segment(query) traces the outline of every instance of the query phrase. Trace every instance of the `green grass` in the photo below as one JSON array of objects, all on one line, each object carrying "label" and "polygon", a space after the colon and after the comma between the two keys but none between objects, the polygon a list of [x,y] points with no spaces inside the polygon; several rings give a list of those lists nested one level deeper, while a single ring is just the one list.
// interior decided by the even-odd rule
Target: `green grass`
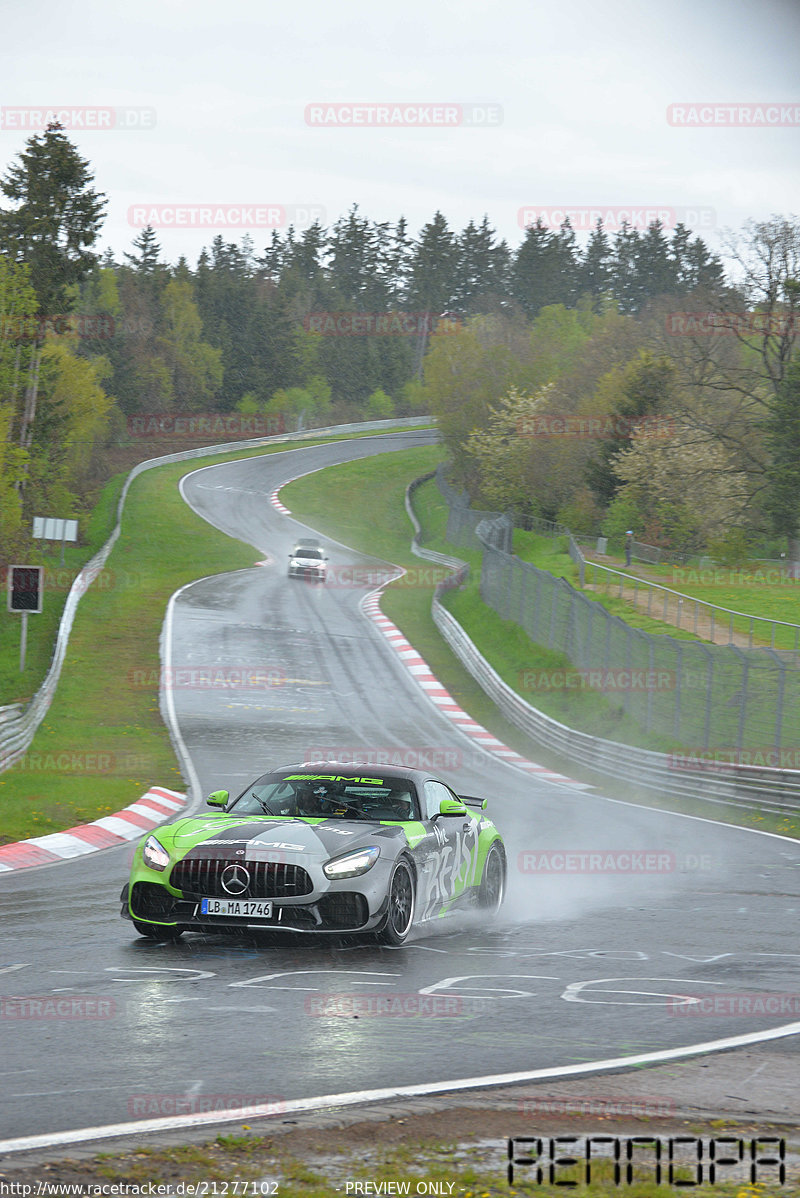
[{"label": "green grass", "polygon": [[[129,585],[89,590],[81,602],[56,699],[23,765],[0,775],[3,838],[7,841],[58,830],[126,806],[153,783],[181,788],[182,782],[158,708],[158,640],[167,600],[176,589],[197,577],[253,565],[255,551],[216,532],[184,505],[176,488],[179,477],[197,467],[194,461],[147,471],[131,487],[121,535],[106,567],[111,578],[128,580]],[[460,705],[510,747],[558,771],[603,782],[534,743],[502,715],[451,652],[431,620],[432,587],[445,571],[410,554],[411,529],[402,500],[407,482],[432,469],[443,455],[436,445],[329,468],[285,486],[281,497],[295,515],[327,534],[358,549],[405,566],[408,574],[386,590],[382,609],[401,628]],[[462,592],[449,592],[454,612],[500,674],[518,686],[522,669],[560,669],[567,660],[533,644],[521,631],[479,602],[476,590],[479,556],[443,543],[447,509],[434,483],[417,489],[414,504],[424,527],[424,543],[473,561],[474,580]],[[794,834],[795,822],[654,797],[652,803]],[[592,727],[619,740],[629,733],[628,719],[596,693],[579,695]],[[553,717],[575,725],[576,696],[554,695]],[[204,459],[204,464],[288,449],[283,446]],[[109,524],[111,495],[97,514],[98,529]],[[338,500],[335,515],[330,508],[332,471]],[[139,670],[153,685],[130,685]]]},{"label": "green grass", "polygon": [[[800,580],[782,577],[778,567],[770,564],[751,563],[740,568],[684,566],[666,564],[646,565],[637,561],[627,568],[623,560],[609,557],[602,564],[660,585],[684,595],[744,615],[731,618],[722,613],[717,618],[722,627],[749,636],[751,631],[749,615],[792,625],[800,625]],[[522,530],[514,530],[514,551],[524,560],[552,573],[565,576],[574,586],[578,586],[578,570],[566,551],[566,539],[542,537]],[[680,639],[695,639],[692,633],[652,620],[626,600],[617,598],[604,590],[597,593],[605,607],[634,626],[660,631],[666,630]],[[793,649],[797,647],[797,630],[776,628],[774,644],[776,648]],[[752,631],[754,645],[770,645],[772,631],[756,619]],[[587,581],[605,584],[608,579],[603,570],[594,571],[590,564],[586,573]],[[693,620],[693,608],[686,619]]]},{"label": "green grass", "polygon": [[[43,611],[29,615],[25,669],[20,671],[21,616],[7,611],[4,593],[0,610],[0,705],[29,701],[44,679],[51,660],[59,623],[70,588],[81,568],[101,548],[112,532],[115,524],[116,508],[125,477],[118,474],[106,484],[86,524],[85,533],[81,544],[66,544],[64,548],[64,565],[61,565],[61,545],[37,541],[35,550],[23,564],[44,566]],[[101,586],[110,579],[105,571],[99,580]]]},{"label": "green grass", "polygon": [[[402,1117],[334,1131],[326,1127],[316,1132],[310,1123],[294,1132],[277,1128],[266,1133],[243,1126],[244,1134],[218,1135],[213,1141],[161,1147],[147,1146],[47,1164],[49,1182],[65,1185],[81,1184],[94,1190],[121,1184],[129,1187],[183,1183],[190,1188],[205,1181],[205,1194],[252,1195],[276,1193],[282,1198],[329,1198],[336,1194],[376,1193],[382,1184],[389,1193],[454,1195],[458,1198],[505,1198],[517,1195],[556,1198],[566,1187],[580,1198],[598,1198],[623,1192],[631,1198],[659,1198],[673,1186],[655,1182],[652,1158],[640,1144],[631,1182],[627,1182],[623,1157],[622,1182],[616,1182],[612,1160],[593,1158],[591,1183],[585,1184],[585,1165],[572,1169],[559,1163],[554,1170],[554,1183],[547,1180],[547,1163],[542,1183],[536,1183],[536,1169],[515,1164],[513,1186],[506,1180],[506,1135],[466,1132],[434,1136],[417,1132],[421,1117],[405,1110]],[[516,1136],[631,1135],[666,1138],[670,1135],[690,1135],[705,1140],[743,1135],[740,1126],[721,1120],[688,1128],[684,1120],[671,1131],[653,1128],[647,1120],[637,1120],[634,1130],[604,1119],[602,1127],[584,1127],[585,1120],[549,1128],[523,1126],[511,1111],[502,1122],[507,1134]],[[771,1192],[794,1198],[800,1195],[790,1129],[771,1127],[768,1134],[786,1138],[790,1156],[784,1185],[727,1181],[725,1169],[716,1184],[693,1184],[694,1171],[677,1165],[674,1176],[701,1198],[759,1198]],[[19,1185],[37,1180],[36,1168],[23,1166],[7,1175]],[[400,1125],[413,1124],[416,1131],[407,1137]],[[745,1140],[766,1134],[749,1128]],[[527,1148],[517,1139],[514,1144],[519,1157]],[[761,1166],[762,1177],[772,1177],[774,1169]],[[567,1144],[561,1142],[561,1156],[567,1156]]]},{"label": "green grass", "polygon": [[[364,552],[376,554],[406,567],[410,575],[385,589],[381,609],[400,628],[460,705],[505,743],[525,755],[560,772],[607,787],[607,779],[566,761],[534,742],[505,718],[449,649],[434,624],[429,610],[438,569],[415,558],[410,551],[411,526],[403,514],[403,492],[408,482],[434,468],[436,450],[416,450],[393,454],[389,466],[387,458],[344,465],[295,481],[283,489],[280,496],[294,514],[321,531]],[[525,671],[556,671],[570,667],[568,658],[534,643],[514,622],[504,620],[478,598],[481,554],[444,541],[448,509],[432,479],[414,490],[413,505],[422,527],[422,546],[453,555],[471,564],[470,580],[464,590],[447,592],[445,603],[501,677],[531,703],[563,723],[623,743],[634,743],[663,752],[687,747],[678,739],[645,733],[633,717],[595,691],[525,693]],[[800,837],[800,818],[766,815],[659,794],[614,782],[615,794],[638,802]],[[342,502],[334,514],[327,503],[334,470],[335,489]]]},{"label": "green grass", "polygon": [[[780,724],[784,746],[793,749],[793,730],[800,725],[800,675],[793,661],[786,662],[783,684],[779,684],[777,659],[767,659],[754,641],[753,649],[738,649],[719,644],[713,648],[713,694],[709,712],[706,708],[709,656],[702,646],[710,643],[691,633],[651,618],[626,599],[609,594],[582,590],[583,598],[596,603],[624,622],[624,627],[611,623],[606,660],[628,662],[637,667],[665,670],[665,678],[684,679],[678,727],[673,726],[674,708],[669,684],[634,706],[650,729],[644,736],[622,737],[644,747],[658,748],[666,736],[677,749],[682,743],[692,750],[705,743],[722,748],[739,745],[740,694],[744,685],[743,652],[747,662],[747,713],[742,736],[742,749],[761,749],[775,743],[776,729]],[[578,569],[568,557],[564,538],[551,539],[516,530],[514,546],[520,557],[554,576],[563,575],[578,589]],[[656,638],[651,641],[628,637],[627,628],[639,629]],[[593,623],[591,636],[606,636],[604,626]],[[585,613],[579,626],[588,638]],[[724,590],[714,596],[721,602],[726,596]],[[685,617],[688,624],[693,618],[691,607]],[[743,631],[744,619],[733,623]],[[537,636],[535,624],[529,630]]]},{"label": "green grass", "polygon": [[[578,566],[572,560],[566,550],[566,538],[548,538],[524,530],[514,529],[513,550],[520,559],[552,574],[557,577],[563,577],[576,589],[580,589]],[[676,639],[698,641],[703,640],[686,629],[681,629],[650,616],[631,603],[610,593],[582,590],[585,599],[598,603],[613,615],[622,619],[631,627],[652,633],[669,635]]]},{"label": "green grass", "polygon": [[[126,501],[122,530],[100,578],[80,600],[55,698],[23,761],[0,774],[1,844],[45,834],[108,815],[135,800],[153,784],[183,790],[183,780],[158,708],[159,637],[167,603],[174,590],[199,577],[253,566],[258,552],[212,528],[183,503],[178,490],[179,478],[197,468],[197,460],[147,470],[133,482]],[[115,479],[106,489],[89,525],[98,547],[112,531],[122,479]],[[242,453],[238,451],[202,459],[204,465],[278,452],[305,444],[292,442]],[[52,649],[52,642],[41,653],[47,667]]]},{"label": "green grass", "polygon": [[[118,502],[127,474],[118,474],[106,484],[88,518],[81,522],[81,539],[79,544],[65,546],[63,567],[61,563],[61,544],[38,542],[24,564],[45,566],[43,613],[29,615],[25,671],[20,672],[20,615],[7,612],[4,593],[0,597],[0,706],[28,702],[42,683],[50,665],[59,624],[69,590],[81,568],[99,551],[114,529]],[[184,473],[203,465],[244,458],[301,447],[313,442],[329,442],[381,435],[384,430],[326,435],[319,438],[308,436],[294,441],[211,456],[186,463]],[[110,559],[93,588],[112,588],[118,585],[136,585],[135,571],[127,578]]]},{"label": "green grass", "polygon": [[[317,530],[365,553],[373,554],[405,567],[408,575],[387,587],[381,602],[382,611],[402,630],[449,692],[472,716],[510,746],[529,756],[534,748],[529,738],[504,717],[450,650],[432,620],[431,605],[435,583],[450,572],[413,555],[409,546],[413,530],[404,509],[404,493],[409,482],[432,469],[444,455],[439,446],[393,453],[390,457],[343,464],[297,480],[282,488],[281,500],[294,514]],[[434,482],[416,489],[413,504],[425,531],[423,544],[447,551],[473,563],[479,570],[479,555],[434,542],[434,530],[443,527],[446,509]],[[536,746],[536,759],[563,770],[565,764]],[[484,607],[477,618],[481,626],[494,620],[494,613]],[[338,496],[335,513],[330,508],[331,490]]]}]

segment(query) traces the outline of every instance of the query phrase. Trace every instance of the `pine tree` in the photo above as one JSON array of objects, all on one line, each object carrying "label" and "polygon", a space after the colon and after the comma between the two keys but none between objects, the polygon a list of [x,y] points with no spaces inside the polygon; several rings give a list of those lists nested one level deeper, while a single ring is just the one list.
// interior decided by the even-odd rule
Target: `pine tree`
[{"label": "pine tree", "polygon": [[580,294],[587,294],[597,300],[609,291],[611,280],[611,247],[603,226],[602,220],[598,219],[595,227],[590,236],[578,270],[578,289]]},{"label": "pine tree", "polygon": [[427,311],[432,313],[434,318],[451,309],[454,299],[458,258],[458,245],[442,213],[437,211],[432,220],[423,227],[413,249],[410,272],[408,304],[412,311]]},{"label": "pine tree", "polygon": [[529,226],[525,238],[517,253],[511,272],[511,285],[512,295],[530,318],[535,318],[544,307],[561,304],[569,306],[574,303],[579,292],[580,282],[575,236],[568,220],[563,223],[558,233],[551,233],[539,218],[535,225]]},{"label": "pine tree", "polygon": [[622,227],[615,237],[612,250],[611,269],[611,291],[623,313],[632,314],[638,312],[642,304],[642,295],[640,291],[641,278],[638,266],[640,236],[637,230],[631,228],[627,222],[623,222]]},{"label": "pine tree", "polygon": [[138,251],[137,255],[125,253],[124,256],[130,267],[138,273],[153,276],[160,264],[161,248],[157,240],[154,229],[148,225],[143,229],[138,238],[133,241],[133,247]]},{"label": "pine tree", "polygon": [[[65,135],[61,125],[54,121],[44,132],[30,138],[16,163],[12,165],[0,183],[2,194],[16,206],[0,212],[0,248],[19,264],[28,263],[31,283],[37,298],[39,317],[54,316],[66,310],[68,289],[82,280],[98,260],[92,249],[101,227],[106,200],[91,188],[93,178],[88,165]],[[39,372],[44,334],[40,333],[32,357],[20,433],[20,445],[30,446],[36,411]]]},{"label": "pine tree", "polygon": [[495,230],[490,227],[486,214],[479,227],[471,220],[458,239],[459,254],[455,277],[454,310],[466,316],[488,311],[492,304],[492,298],[499,305],[506,290],[509,261],[508,247],[504,241],[497,244]]},{"label": "pine tree", "polygon": [[676,275],[670,253],[670,247],[659,221],[654,221],[648,227],[644,235],[639,238],[636,259],[636,290],[639,296],[639,303],[642,307],[648,299],[673,293],[676,285]]}]

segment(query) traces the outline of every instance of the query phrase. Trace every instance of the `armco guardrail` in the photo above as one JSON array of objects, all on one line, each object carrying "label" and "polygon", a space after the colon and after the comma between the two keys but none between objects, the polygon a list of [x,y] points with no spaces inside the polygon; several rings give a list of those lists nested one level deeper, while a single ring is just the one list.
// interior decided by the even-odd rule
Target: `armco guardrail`
[{"label": "armco guardrail", "polygon": [[118,503],[116,525],[109,539],[93,558],[79,572],[69,592],[59,626],[53,655],[45,680],[25,709],[16,703],[0,709],[0,772],[9,768],[25,754],[52,701],[57,686],[78,604],[83,595],[102,569],[120,533],[122,513],[130,485],[141,474],[151,469],[168,464],[280,443],[314,439],[329,434],[372,431],[378,432],[432,423],[429,416],[391,420],[380,420],[342,425],[208,446],[150,459],[136,466],[128,475]]},{"label": "armco guardrail", "polygon": [[[678,754],[665,754],[607,740],[570,728],[530,705],[503,680],[480,653],[461,625],[441,603],[440,594],[457,583],[455,578],[448,578],[436,588],[432,604],[432,618],[451,649],[507,719],[525,732],[537,743],[557,753],[565,760],[603,776],[664,793],[747,809],[786,815],[800,810],[800,769],[712,762],[694,765],[694,759]],[[458,559],[424,549],[418,544],[419,526],[410,503],[414,488],[431,475],[415,480],[407,492],[406,505],[416,530],[411,549],[416,555],[464,570],[466,565]],[[488,530],[479,524],[475,533],[482,540]]]}]

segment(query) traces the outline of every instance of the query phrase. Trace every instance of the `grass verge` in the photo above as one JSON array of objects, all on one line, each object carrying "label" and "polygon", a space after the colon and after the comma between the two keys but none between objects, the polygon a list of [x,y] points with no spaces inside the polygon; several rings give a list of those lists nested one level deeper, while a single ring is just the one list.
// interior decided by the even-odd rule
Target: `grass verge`
[{"label": "grass verge", "polygon": [[[647,582],[657,584],[704,603],[740,613],[731,619],[722,613],[717,620],[717,626],[749,637],[751,631],[749,616],[797,625],[800,580],[786,577],[777,565],[753,563],[736,568],[713,566],[706,568],[677,566],[668,564],[648,565],[638,562],[627,568],[622,559],[604,558],[602,563]],[[518,529],[514,531],[514,550],[521,559],[559,576],[563,575],[578,588],[578,570],[566,551],[566,538],[548,538]],[[631,602],[616,597],[605,590],[595,593],[584,590],[586,598],[597,598],[609,610],[633,626],[656,632],[667,632],[678,639],[697,640],[704,639],[688,631],[649,617]],[[775,627],[775,648],[797,650],[796,629]],[[757,620],[752,630],[754,645],[770,645],[771,630]],[[595,575],[588,567],[587,580]]]},{"label": "grass verge", "polygon": [[[585,1182],[585,1164],[572,1169],[559,1162],[550,1181],[545,1160],[543,1181],[537,1182],[536,1169],[515,1163],[513,1184],[508,1183],[506,1154],[508,1137],[514,1137],[515,1157],[535,1149],[535,1145],[521,1143],[518,1136],[542,1136],[545,1154],[551,1137],[594,1136],[593,1151],[599,1153],[599,1135],[621,1137],[624,1180],[626,1137],[660,1138],[666,1159],[667,1139],[681,1136],[701,1141],[707,1153],[713,1140],[730,1154],[734,1142],[770,1136],[787,1141],[789,1162],[785,1181],[780,1185],[776,1167],[761,1164],[758,1184],[749,1184],[747,1160],[734,1181],[730,1171],[718,1165],[716,1184],[709,1185],[709,1159],[704,1158],[703,1182],[697,1183],[696,1166],[676,1166],[673,1184],[690,1186],[698,1198],[763,1198],[772,1193],[791,1198],[800,1196],[791,1127],[752,1128],[731,1120],[679,1120],[666,1131],[645,1117],[621,1122],[604,1117],[601,1126],[587,1127],[578,1116],[545,1128],[538,1119],[535,1130],[514,1111],[497,1109],[491,1104],[482,1113],[469,1109],[424,1116],[402,1111],[402,1116],[378,1122],[374,1119],[334,1128],[307,1126],[294,1130],[279,1126],[267,1133],[244,1124],[214,1139],[168,1147],[142,1147],[80,1159],[69,1158],[44,1165],[46,1181],[89,1196],[104,1193],[146,1193],[148,1185],[163,1194],[239,1195],[252,1198],[275,1194],[282,1198],[330,1198],[334,1195],[396,1194],[497,1198],[519,1195],[554,1198],[568,1188],[580,1198],[592,1198],[621,1193],[611,1159],[593,1159],[590,1183]],[[659,1183],[655,1180],[654,1145],[637,1144],[631,1180],[622,1183],[629,1198],[657,1198],[665,1192],[666,1163]],[[40,1183],[43,1170],[22,1166],[2,1175],[18,1187]],[[554,1144],[561,1159],[569,1154],[569,1140]],[[764,1144],[760,1151],[763,1159],[777,1146]],[[681,1145],[675,1155],[688,1158],[687,1146]]]},{"label": "grass verge", "polygon": [[[199,467],[195,459],[146,471],[134,481],[128,493],[121,532],[97,584],[89,588],[79,605],[55,698],[24,759],[0,775],[1,844],[41,835],[93,820],[130,804],[153,784],[182,789],[183,781],[158,707],[159,637],[168,599],[175,590],[199,577],[254,566],[257,550],[216,531],[186,506],[178,491],[178,479]],[[112,531],[122,478],[109,483],[92,519],[98,548]],[[301,447],[306,440],[246,451],[230,452],[202,459],[202,466]],[[52,650],[52,641],[41,655],[47,666]],[[350,437],[322,437],[324,442]]]},{"label": "grass verge", "polygon": [[[442,455],[438,448],[393,453],[391,460],[359,462],[338,466],[293,482],[283,489],[280,496],[294,515],[337,540],[404,566],[408,575],[386,588],[381,606],[428,663],[434,673],[463,708],[509,746],[555,770],[609,789],[608,780],[562,759],[536,743],[503,716],[446,645],[430,616],[431,592],[444,571],[410,554],[411,527],[403,510],[404,489],[411,480],[431,470]],[[471,564],[471,580],[462,591],[448,593],[447,604],[486,658],[511,687],[518,690],[524,670],[557,671],[572,666],[566,657],[535,644],[513,621],[505,621],[479,599],[480,554],[452,546],[444,538],[448,509],[433,480],[414,490],[414,508],[423,529],[423,545],[464,559]],[[642,743],[642,731],[632,718],[596,693],[556,691],[535,705],[570,726],[579,727],[584,716],[586,731],[624,743]],[[780,816],[660,794],[615,782],[613,794],[647,805],[800,837],[800,817]],[[651,736],[644,746],[663,751],[682,747],[679,741]],[[331,472],[335,472],[335,492],[341,501],[334,514],[329,507]]]},{"label": "grass verge", "polygon": [[[84,543],[64,545],[64,563],[61,565],[61,546],[42,542],[27,562],[14,564],[39,565],[44,568],[42,612],[29,615],[25,669],[20,672],[21,615],[6,611],[5,594],[0,611],[0,706],[17,702],[27,703],[41,684],[49,666],[62,613],[70,589],[81,568],[96,554],[111,534],[115,524],[116,508],[125,479],[125,475],[116,475],[106,484],[88,520]],[[109,572],[104,570],[94,585],[101,587],[110,583]],[[4,593],[6,584],[4,577],[2,583]]]}]

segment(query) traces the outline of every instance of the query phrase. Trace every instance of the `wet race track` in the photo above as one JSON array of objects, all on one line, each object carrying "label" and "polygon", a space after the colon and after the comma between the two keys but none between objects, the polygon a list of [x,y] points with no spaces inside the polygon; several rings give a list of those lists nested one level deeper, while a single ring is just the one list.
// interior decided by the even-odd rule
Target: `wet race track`
[{"label": "wet race track", "polygon": [[[196,810],[211,789],[238,791],[265,769],[332,749],[409,749],[435,762],[454,789],[486,797],[509,852],[509,896],[495,927],[451,923],[396,950],[363,942],[187,935],[175,945],[145,941],[117,914],[132,845],[0,877],[2,995],[0,1129],[6,1138],[106,1125],[224,1106],[252,1106],[323,1095],[580,1065],[740,1036],[797,1022],[799,951],[795,933],[800,902],[800,846],[790,841],[622,803],[587,790],[535,780],[478,748],[441,715],[359,607],[380,564],[323,538],[333,576],[324,587],[287,579],[285,562],[294,537],[308,532],[269,503],[276,486],[304,472],[365,455],[430,443],[431,433],[416,432],[324,445],[195,471],[182,484],[186,500],[212,524],[254,546],[266,565],[194,583],[176,596],[165,623],[162,651],[166,671],[255,671],[263,686],[219,689],[172,685],[161,703],[178,730]],[[563,855],[589,853],[649,856],[645,872],[565,871]],[[75,999],[76,1018],[25,1018],[52,999]]]}]

